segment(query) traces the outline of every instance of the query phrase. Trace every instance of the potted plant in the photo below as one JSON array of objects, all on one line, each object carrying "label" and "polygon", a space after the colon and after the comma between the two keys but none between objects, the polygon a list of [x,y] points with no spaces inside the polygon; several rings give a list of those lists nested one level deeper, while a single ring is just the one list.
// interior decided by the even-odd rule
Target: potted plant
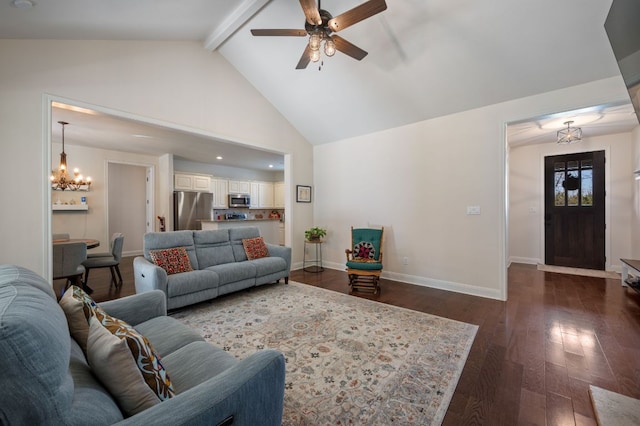
[{"label": "potted plant", "polygon": [[327,233],[325,229],[318,227],[313,227],[305,231],[305,238],[309,241],[317,241],[321,239],[323,237],[327,235]]}]

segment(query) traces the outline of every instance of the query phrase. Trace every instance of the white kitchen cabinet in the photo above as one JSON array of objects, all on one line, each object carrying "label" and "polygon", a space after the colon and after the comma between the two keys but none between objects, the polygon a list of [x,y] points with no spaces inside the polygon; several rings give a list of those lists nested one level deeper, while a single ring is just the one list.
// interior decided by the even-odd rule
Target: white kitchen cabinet
[{"label": "white kitchen cabinet", "polygon": [[274,208],[274,184],[270,182],[250,182],[250,189],[251,203],[250,208]]},{"label": "white kitchen cabinet", "polygon": [[185,174],[181,173],[175,173],[174,176],[174,190],[179,191],[190,191],[211,192],[211,177],[206,175]]},{"label": "white kitchen cabinet", "polygon": [[273,183],[269,182],[259,182],[259,204],[260,208],[274,208],[274,187]]},{"label": "white kitchen cabinet", "polygon": [[213,203],[215,208],[228,208],[228,196],[229,192],[228,187],[228,180],[226,179],[213,178],[211,181],[211,185],[214,195],[214,199]]},{"label": "white kitchen cabinet", "polygon": [[251,183],[248,181],[243,181],[229,180],[228,183],[228,189],[229,193],[234,194],[250,194],[250,187]]},{"label": "white kitchen cabinet", "polygon": [[285,187],[284,182],[276,182],[274,185],[274,207],[277,208],[284,208],[285,206]]},{"label": "white kitchen cabinet", "polygon": [[259,182],[251,182],[250,185],[250,208],[260,208],[260,187]]}]

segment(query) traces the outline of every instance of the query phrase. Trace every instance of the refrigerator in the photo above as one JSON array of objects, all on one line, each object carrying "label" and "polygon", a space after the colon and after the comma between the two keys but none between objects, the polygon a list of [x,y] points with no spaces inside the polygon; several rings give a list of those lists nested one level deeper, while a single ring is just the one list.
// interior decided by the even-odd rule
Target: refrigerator
[{"label": "refrigerator", "polygon": [[213,220],[213,193],[199,192],[177,191],[174,194],[174,230],[197,230],[201,229],[201,220]]}]

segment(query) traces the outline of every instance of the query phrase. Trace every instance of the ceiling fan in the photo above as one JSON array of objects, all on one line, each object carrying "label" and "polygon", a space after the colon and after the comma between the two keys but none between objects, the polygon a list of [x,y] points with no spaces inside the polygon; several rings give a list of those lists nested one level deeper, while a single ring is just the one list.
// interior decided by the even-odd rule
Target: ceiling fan
[{"label": "ceiling fan", "polygon": [[322,9],[319,0],[317,6],[315,0],[299,0],[306,19],[304,30],[292,29],[252,29],[251,33],[255,36],[283,36],[304,37],[309,36],[309,41],[295,69],[305,69],[310,61],[317,62],[320,58],[320,47],[324,41],[324,51],[327,56],[333,56],[337,50],[357,60],[362,60],[368,53],[339,36],[331,33],[337,32],[366,19],[387,9],[386,0],[370,0],[346,12],[334,17],[327,11]]}]

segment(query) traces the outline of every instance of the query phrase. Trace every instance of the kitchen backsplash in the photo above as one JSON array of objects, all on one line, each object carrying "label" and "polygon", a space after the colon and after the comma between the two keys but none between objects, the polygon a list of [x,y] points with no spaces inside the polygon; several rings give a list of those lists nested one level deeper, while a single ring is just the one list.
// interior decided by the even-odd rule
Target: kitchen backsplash
[{"label": "kitchen backsplash", "polygon": [[228,213],[242,213],[247,214],[247,220],[266,219],[270,219],[270,215],[274,214],[279,216],[278,218],[284,218],[284,209],[214,209],[214,216],[215,220],[225,220],[225,215]]}]

